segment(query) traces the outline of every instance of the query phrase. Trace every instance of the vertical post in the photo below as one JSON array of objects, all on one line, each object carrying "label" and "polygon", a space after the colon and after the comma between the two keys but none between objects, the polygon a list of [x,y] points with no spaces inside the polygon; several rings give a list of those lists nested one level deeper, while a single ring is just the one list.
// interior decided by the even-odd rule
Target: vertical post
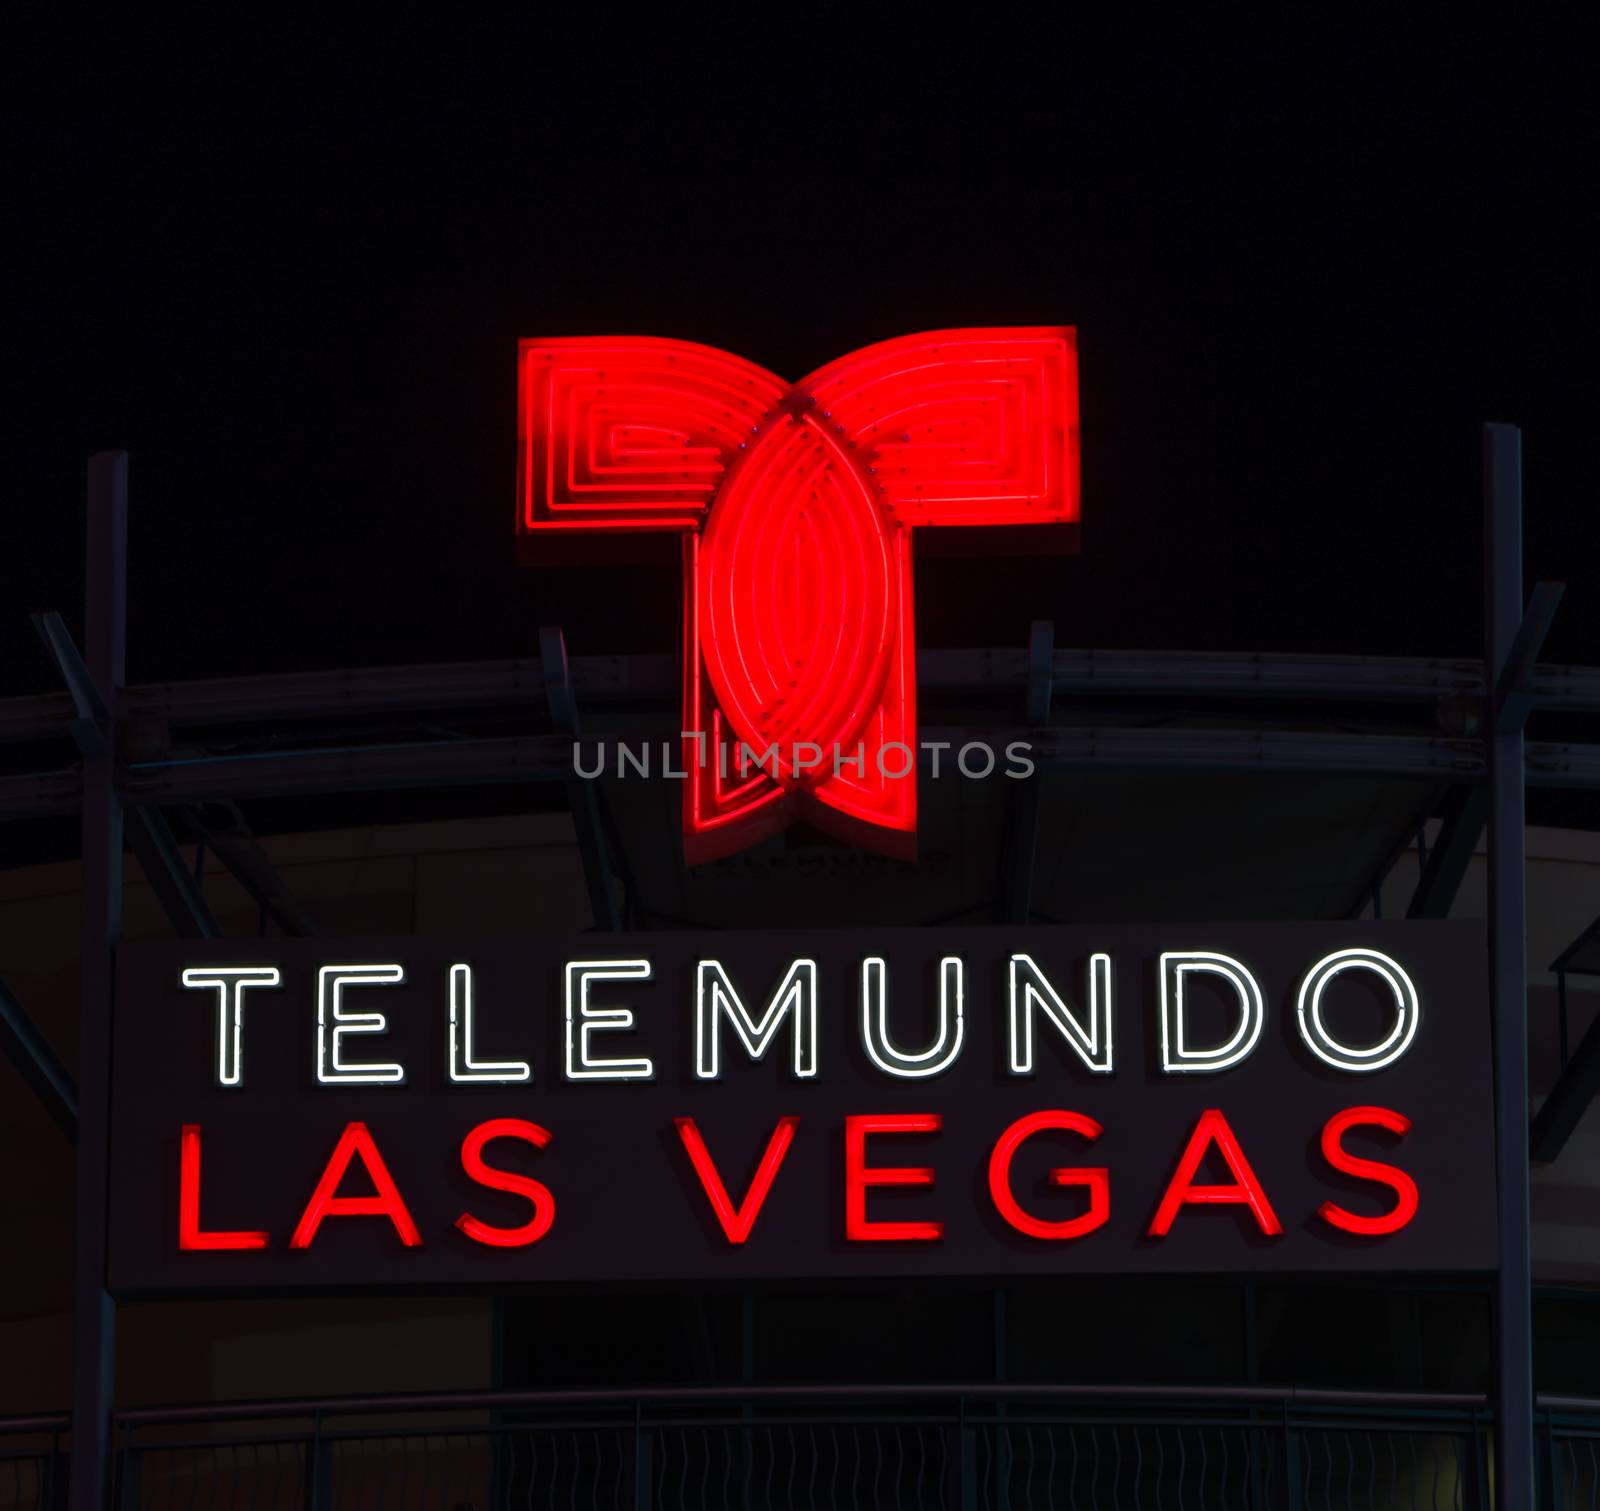
[{"label": "vertical post", "polygon": [[[1038,771],[1020,780],[1010,794],[1006,833],[1002,849],[1002,872],[999,898],[1000,922],[1027,924],[1031,914],[1037,832],[1041,798]],[[1054,621],[1033,621],[1030,631],[1025,716],[1029,729],[1049,724],[1053,697]]]},{"label": "vertical post", "polygon": [[1522,722],[1498,719],[1497,696],[1523,616],[1520,434],[1514,426],[1490,423],[1484,430],[1486,685],[1490,701],[1485,720],[1489,797],[1488,918],[1494,1049],[1495,1128],[1499,1258],[1494,1300],[1495,1492],[1499,1507],[1533,1505],[1534,1487],[1526,949],[1524,739]]},{"label": "vertical post", "polygon": [[[1490,1439],[1491,1425],[1486,1423],[1481,1427],[1475,1414],[1459,1447],[1463,1459],[1461,1500],[1465,1511],[1491,1511],[1495,1503],[1490,1498],[1491,1476],[1488,1461],[1491,1445]],[[1521,1503],[1532,1507],[1533,1502],[1526,1501]],[[1496,1463],[1500,1459],[1496,1451]]]},{"label": "vertical post", "polygon": [[[741,1297],[741,1380],[747,1391],[754,1385],[755,1343],[754,1295],[747,1290]],[[751,1511],[752,1502],[753,1452],[753,1409],[747,1397],[741,1409],[743,1424],[739,1459],[742,1478],[741,1511]]]},{"label": "vertical post", "polygon": [[[1259,1426],[1260,1414],[1258,1406],[1250,1406],[1248,1413],[1249,1426],[1247,1439],[1249,1468],[1249,1511],[1261,1511],[1266,1505],[1266,1476],[1267,1438]],[[1259,1321],[1258,1292],[1255,1280],[1248,1280],[1243,1283],[1241,1295],[1246,1384],[1252,1387],[1260,1383]]]},{"label": "vertical post", "polygon": [[1556,1443],[1551,1414],[1546,1412],[1542,1419],[1543,1444],[1538,1459],[1539,1495],[1537,1505],[1548,1511],[1562,1511],[1563,1487],[1560,1482]]},{"label": "vertical post", "polygon": [[[1011,1502],[1010,1491],[1013,1467],[1012,1443],[1006,1420],[1008,1414],[1006,1402],[999,1398],[995,1404],[995,1503],[998,1511],[1010,1511]],[[1007,1381],[1007,1293],[1004,1286],[995,1286],[992,1302],[993,1351],[993,1371],[995,1383],[1002,1384]]]},{"label": "vertical post", "polygon": [[321,1411],[313,1413],[312,1433],[306,1444],[305,1469],[305,1481],[303,1503],[308,1511],[326,1511],[331,1504],[331,1461],[321,1434]]},{"label": "vertical post", "polygon": [[633,1511],[650,1511],[653,1499],[652,1437],[642,1422],[642,1403],[636,1402],[632,1444],[632,1478],[633,1488],[632,1503]]},{"label": "vertical post", "polygon": [[52,1433],[49,1456],[46,1461],[45,1480],[45,1496],[41,1504],[49,1511],[67,1511],[69,1487],[68,1459],[62,1448],[62,1433],[58,1430]]},{"label": "vertical post", "polygon": [[123,1511],[142,1511],[144,1504],[142,1484],[143,1452],[141,1448],[134,1446],[125,1448],[117,1465],[116,1484],[117,1502]]},{"label": "vertical post", "polygon": [[83,759],[80,943],[80,1062],[78,1070],[79,1133],[76,1152],[72,1459],[71,1502],[74,1511],[106,1511],[111,1485],[111,1415],[114,1385],[115,1305],[106,1288],[110,1067],[115,947],[121,926],[123,817],[114,782],[121,686],[124,682],[127,496],[127,454],[115,451],[92,456],[88,469],[85,651],[88,668],[108,716],[103,751]]},{"label": "vertical post", "polygon": [[1302,1466],[1300,1449],[1301,1443],[1300,1435],[1290,1424],[1286,1414],[1282,1420],[1284,1488],[1284,1505],[1287,1511],[1302,1511],[1305,1505],[1304,1494],[1304,1474]]},{"label": "vertical post", "polygon": [[977,1448],[975,1428],[966,1421],[965,1397],[957,1401],[957,1413],[946,1429],[948,1445],[946,1455],[946,1491],[941,1502],[955,1511],[974,1511],[978,1504]]},{"label": "vertical post", "polygon": [[[622,925],[611,883],[611,868],[596,783],[575,774],[567,782],[576,835],[592,908],[594,929],[616,932]],[[579,721],[563,633],[557,627],[542,627],[539,635],[548,711],[554,730],[578,737]]]},{"label": "vertical post", "polygon": [[1565,970],[1557,971],[1558,1017],[1559,1065],[1560,1071],[1565,1071],[1569,1058],[1569,1019],[1567,999],[1567,974]]},{"label": "vertical post", "polygon": [[[490,1438],[488,1460],[488,1500],[491,1505],[509,1504],[509,1473],[511,1466],[505,1430],[506,1414],[497,1407],[489,1412]],[[491,1302],[490,1328],[491,1332],[490,1385],[496,1392],[505,1389],[505,1330],[506,1308],[504,1295],[497,1295]]]}]

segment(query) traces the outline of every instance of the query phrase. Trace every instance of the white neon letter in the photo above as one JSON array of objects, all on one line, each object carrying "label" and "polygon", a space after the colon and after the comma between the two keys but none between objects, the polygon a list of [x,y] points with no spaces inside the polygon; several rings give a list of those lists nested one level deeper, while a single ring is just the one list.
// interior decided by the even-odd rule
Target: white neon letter
[{"label": "white neon letter", "polygon": [[1108,1074],[1114,1070],[1112,966],[1111,955],[1098,951],[1088,958],[1089,1024],[1085,1027],[1030,955],[1019,953],[1011,955],[1009,970],[1009,1071],[1015,1076],[1035,1074],[1034,1016],[1040,1008],[1091,1073]]},{"label": "white neon letter", "polygon": [[915,1052],[902,1051],[893,1044],[888,1031],[888,973],[885,959],[870,956],[862,961],[861,984],[861,1031],[863,1047],[869,1059],[879,1069],[892,1076],[910,1079],[932,1077],[949,1068],[961,1051],[964,1041],[964,963],[959,957],[944,957],[939,962],[939,1024],[937,1036],[929,1048]]},{"label": "white neon letter", "polygon": [[402,1084],[405,1079],[405,1068],[397,1062],[346,1062],[343,1057],[343,1040],[349,1035],[387,1032],[387,1019],[381,1011],[353,1012],[344,1007],[343,992],[347,986],[397,985],[405,981],[404,969],[399,963],[322,965],[318,972],[316,1077],[321,1084]]},{"label": "white neon letter", "polygon": [[242,1047],[243,993],[256,986],[275,987],[281,986],[281,973],[275,966],[218,967],[186,967],[181,974],[182,986],[191,989],[214,988],[218,994],[218,1008],[216,1042],[218,1084],[226,1087],[242,1086]]},{"label": "white neon letter", "polygon": [[794,1012],[792,1072],[796,1078],[813,1078],[818,1072],[816,962],[809,959],[796,959],[770,997],[760,1020],[753,1018],[720,961],[700,960],[696,974],[695,1034],[695,1078],[714,1081],[720,1074],[720,1018],[726,1015],[752,1061],[762,1059],[776,1037],[788,1012]]},{"label": "white neon letter", "polygon": [[589,999],[592,981],[650,980],[652,973],[651,963],[645,959],[569,961],[564,970],[565,1071],[567,1080],[651,1080],[654,1073],[653,1061],[649,1057],[625,1058],[597,1058],[592,1054],[591,1037],[595,1032],[630,1030],[634,1025],[634,1013],[630,1007],[593,1005]]},{"label": "white neon letter", "polygon": [[[1244,1060],[1256,1047],[1264,1022],[1264,1005],[1260,986],[1247,968],[1234,958],[1209,951],[1163,952],[1159,962],[1162,1068],[1167,1073],[1220,1072]],[[1233,989],[1239,1001],[1240,1017],[1234,1033],[1221,1044],[1207,1048],[1195,1048],[1186,1043],[1186,978],[1194,973],[1221,976]]]},{"label": "white neon letter", "polygon": [[474,1039],[473,1008],[474,979],[471,965],[455,964],[449,969],[449,1012],[448,1057],[449,1079],[456,1083],[518,1083],[532,1081],[531,1065],[521,1061],[478,1061],[473,1058]]},{"label": "white neon letter", "polygon": [[[1315,963],[1300,985],[1297,1003],[1298,1028],[1305,1043],[1321,1060],[1338,1069],[1356,1072],[1375,1072],[1395,1062],[1408,1051],[1420,1024],[1420,1000],[1414,983],[1396,960],[1376,950],[1350,948],[1330,953]],[[1340,972],[1352,969],[1372,970],[1389,986],[1395,1000],[1396,1016],[1392,1029],[1380,1042],[1366,1048],[1353,1048],[1332,1037],[1322,1017],[1322,994],[1329,981]]]}]

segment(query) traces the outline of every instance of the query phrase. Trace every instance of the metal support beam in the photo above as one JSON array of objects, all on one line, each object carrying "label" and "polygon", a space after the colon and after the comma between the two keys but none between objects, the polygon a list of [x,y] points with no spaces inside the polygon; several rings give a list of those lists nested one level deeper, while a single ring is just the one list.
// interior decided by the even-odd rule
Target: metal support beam
[{"label": "metal support beam", "polygon": [[[1005,844],[1002,849],[1001,921],[1023,925],[1030,919],[1040,799],[1040,776],[1037,772],[1017,782],[1010,795]],[[1028,726],[1041,728],[1049,722],[1054,684],[1054,622],[1039,620],[1031,625],[1025,715]]]},{"label": "metal support beam", "polygon": [[187,825],[256,903],[288,936],[308,938],[317,932],[317,924],[289,888],[256,841],[235,804],[216,804],[229,812],[233,821],[226,827],[211,820],[197,807],[184,808],[181,815]]},{"label": "metal support beam", "polygon": [[1498,730],[1523,729],[1536,701],[1534,685],[1538,653],[1542,648],[1565,590],[1563,583],[1541,582],[1535,586],[1522,617],[1495,688],[1493,728]]},{"label": "metal support beam", "polygon": [[[166,914],[182,937],[215,938],[221,934],[158,809],[135,807],[129,836],[144,871]],[[48,611],[30,616],[67,686],[75,715],[67,726],[86,763],[101,758],[115,759],[116,749],[108,704],[58,612]]]},{"label": "metal support beam", "polygon": [[24,818],[42,818],[75,813],[80,809],[82,784],[80,771],[75,768],[0,777],[0,821]]},{"label": "metal support beam", "polygon": [[1483,830],[1488,811],[1488,789],[1484,782],[1473,782],[1453,789],[1445,801],[1441,830],[1427,860],[1407,911],[1408,919],[1446,918],[1460,888]]},{"label": "metal support beam", "polygon": [[1566,982],[1569,972],[1592,976],[1599,973],[1590,954],[1600,934],[1600,919],[1589,924],[1549,967],[1557,981],[1560,1064],[1557,1078],[1533,1121],[1531,1134],[1533,1161],[1546,1164],[1556,1160],[1600,1089],[1600,1018],[1590,1025],[1575,1053],[1569,1053],[1569,1020]]},{"label": "metal support beam", "polygon": [[1600,1089],[1600,1017],[1586,1031],[1533,1120],[1531,1134],[1532,1160],[1549,1164],[1557,1159]]},{"label": "metal support beam", "polygon": [[1491,1001],[1493,1013],[1496,1157],[1499,1257],[1494,1299],[1495,1493],[1499,1507],[1533,1506],[1535,1449],[1532,1365],[1525,860],[1525,780],[1523,723],[1501,719],[1506,688],[1517,685],[1517,651],[1539,630],[1526,626],[1523,609],[1520,433],[1514,426],[1491,424],[1484,431],[1486,680],[1502,697],[1485,739],[1488,774],[1489,881],[1488,896]]},{"label": "metal support beam", "polygon": [[61,692],[0,700],[0,744],[53,740],[69,734],[76,710],[69,696]]},{"label": "metal support beam", "polygon": [[1567,992],[1567,973],[1561,970],[1557,975],[1559,1072],[1565,1071],[1570,1059],[1569,1032],[1569,1018]]},{"label": "metal support beam", "polygon": [[77,1093],[72,1079],[55,1055],[48,1042],[32,1022],[21,1003],[4,982],[0,980],[0,1046],[68,1138],[75,1141],[77,1134]]},{"label": "metal support beam", "polygon": [[[1046,727],[959,725],[922,727],[924,741],[986,742],[999,751],[1013,740],[1033,742],[1032,757],[1042,770],[1129,770],[1270,772],[1455,781],[1481,780],[1485,766],[1479,742],[1430,736],[1329,734],[1267,729],[1190,729],[1166,727]],[[542,734],[401,742],[131,763],[124,769],[124,789],[130,802],[167,806],[258,797],[572,780],[572,737]],[[1530,786],[1569,790],[1600,790],[1600,745],[1531,745],[1526,769]],[[0,816],[15,817],[68,808],[74,789],[69,772],[20,781],[14,790],[0,777]],[[621,744],[676,737],[678,723],[668,720],[586,742],[587,755],[613,757]]]},{"label": "metal support beam", "polygon": [[130,811],[129,837],[145,875],[173,926],[182,938],[218,938],[222,932],[159,809],[152,806],[135,806]]},{"label": "metal support beam", "polygon": [[[1344,702],[1433,708],[1442,701],[1471,702],[1485,695],[1481,661],[1232,653],[1057,650],[1052,671],[1057,692],[1112,699],[1243,699],[1267,705],[1281,701]],[[124,691],[123,721],[147,721],[180,731],[222,725],[273,725],[328,718],[343,721],[384,714],[433,716],[450,711],[515,711],[543,692],[543,668],[530,660],[351,669],[136,686]],[[681,689],[682,668],[673,654],[570,658],[571,686],[587,707],[619,709],[674,705]],[[918,685],[924,691],[980,692],[1025,685],[1030,674],[1025,650],[941,649],[917,653]],[[0,699],[0,743],[47,740],[66,734],[77,710],[65,694]],[[1571,713],[1600,713],[1600,667],[1540,665],[1529,679],[1534,706]]]},{"label": "metal support beam", "polygon": [[75,711],[67,729],[85,758],[105,755],[109,752],[110,716],[106,704],[59,613],[54,610],[30,615],[31,620],[50,654],[67,688]]},{"label": "metal support beam", "polygon": [[110,1073],[115,951],[121,925],[123,823],[114,770],[118,702],[125,675],[127,455],[101,452],[89,461],[86,545],[86,656],[88,673],[106,715],[105,750],[83,762],[80,975],[80,1029],[73,1347],[73,1407],[71,1505],[75,1511],[102,1511],[109,1505],[115,1346],[115,1305],[106,1288]]},{"label": "metal support beam", "polygon": [[[1445,802],[1443,826],[1407,910],[1408,918],[1441,918],[1447,916],[1469,866],[1488,815],[1489,789],[1485,782],[1456,788]],[[1499,675],[1492,680],[1484,724],[1490,742],[1496,732],[1516,731],[1520,739],[1528,716],[1535,705],[1534,680],[1539,655],[1564,592],[1563,584],[1540,582],[1531,596],[1526,614],[1520,616]]]},{"label": "metal support beam", "polygon": [[1055,627],[1053,621],[1040,620],[1032,623],[1030,633],[1027,697],[1025,711],[1027,723],[1040,726],[1049,723],[1054,690],[1054,643]]},{"label": "metal support beam", "polygon": [[[613,891],[608,848],[595,782],[578,777],[571,768],[569,755],[567,787],[580,855],[587,884],[595,928],[614,932],[622,925]],[[579,731],[578,714],[563,635],[559,628],[547,627],[540,629],[540,645],[548,712],[554,729],[575,741]]]}]

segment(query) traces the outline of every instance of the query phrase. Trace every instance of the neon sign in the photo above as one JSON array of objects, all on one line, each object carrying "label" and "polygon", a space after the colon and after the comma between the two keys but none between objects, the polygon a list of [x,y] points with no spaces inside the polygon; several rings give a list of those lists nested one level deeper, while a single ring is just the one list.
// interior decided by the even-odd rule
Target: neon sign
[{"label": "neon sign", "polygon": [[[1314,960],[1301,979],[1294,1027],[1308,1051],[1345,1073],[1368,1074],[1394,1063],[1410,1049],[1421,1021],[1420,994],[1400,963],[1380,950],[1339,949]],[[1168,952],[1158,956],[1160,1069],[1163,1074],[1221,1073],[1255,1052],[1265,1023],[1262,987],[1248,965],[1211,951]],[[705,957],[694,962],[693,1038],[695,1079],[720,1080],[721,1024],[728,1022],[750,1062],[762,1061],[792,1016],[792,1078],[803,1081],[818,1074],[819,1014],[818,965],[811,957],[780,962],[781,977],[757,1019],[722,961]],[[1091,954],[1087,968],[1090,1030],[1032,956],[1014,951],[1006,961],[1005,1055],[1010,1076],[1034,1076],[1035,1018],[1039,1010],[1067,1050],[1097,1075],[1115,1073],[1113,956],[1104,951]],[[912,1052],[890,1042],[888,962],[868,953],[860,961],[858,1000],[861,1048],[873,1068],[894,1079],[924,1079],[950,1070],[965,1046],[965,959],[956,954],[937,961],[937,1029],[930,1045]],[[648,957],[568,960],[562,965],[565,1080],[651,1080],[656,1072],[652,1058],[602,1055],[590,1045],[596,1030],[630,1032],[638,1026],[631,1006],[594,1004],[594,983],[650,982],[657,972]],[[351,1010],[342,999],[352,986],[394,986],[408,979],[403,963],[319,966],[317,973],[315,1070],[317,1082],[399,1086],[407,1082],[406,1066],[396,1062],[349,1064],[340,1060],[340,1034],[385,1034],[389,1022],[383,1013]],[[1375,1045],[1357,1046],[1333,1037],[1322,1018],[1320,996],[1334,975],[1357,969],[1371,972],[1395,992],[1397,1017]],[[513,1084],[533,1081],[528,1061],[479,1062],[472,1059],[473,966],[455,962],[448,970],[448,1076],[453,1083]],[[223,1004],[214,1033],[219,1086],[243,1086],[244,1056],[237,986],[260,983],[261,970],[189,967],[179,977],[184,988],[221,987]],[[1192,1045],[1186,976],[1196,973],[1220,977],[1238,1000],[1236,1021],[1222,1042],[1202,1048]]]},{"label": "neon sign", "polygon": [[839,358],[793,385],[736,355],[681,340],[615,337],[524,340],[519,357],[519,530],[535,538],[543,532],[674,531],[684,536],[684,845],[691,864],[732,854],[800,819],[878,851],[909,858],[916,836],[915,641],[910,533],[914,528],[1073,523],[1079,519],[1078,387],[1075,333],[1065,326],[942,330],[884,341]]},{"label": "neon sign", "polygon": [[235,1285],[490,1284],[502,1279],[654,1280],[861,1274],[1487,1268],[1494,1237],[1481,936],[1468,925],[1439,924],[826,931],[794,934],[648,934],[605,953],[594,936],[480,943],[272,941],[240,964],[222,941],[135,945],[122,952],[113,1094],[113,1277],[132,1293]]}]

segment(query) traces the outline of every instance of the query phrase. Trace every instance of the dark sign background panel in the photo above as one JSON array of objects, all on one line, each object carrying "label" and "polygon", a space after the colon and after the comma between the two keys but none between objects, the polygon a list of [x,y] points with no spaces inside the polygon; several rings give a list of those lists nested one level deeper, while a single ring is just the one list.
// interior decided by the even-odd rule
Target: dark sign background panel
[{"label": "dark sign background panel", "polygon": [[[120,953],[112,1124],[111,1279],[119,1293],[246,1288],[693,1281],[1021,1273],[1483,1271],[1495,1265],[1489,1033],[1482,929],[1453,922],[604,935],[441,942],[419,939],[173,943],[126,946]],[[1295,988],[1315,959],[1350,946],[1378,947],[1399,960],[1419,988],[1422,1022],[1409,1054],[1375,1074],[1341,1074],[1311,1056],[1295,1032]],[[1264,988],[1267,1024],[1253,1056],[1220,1074],[1160,1074],[1156,958],[1167,949],[1221,950],[1248,965]],[[819,962],[820,1075],[794,1080],[788,1024],[763,1061],[752,1063],[725,1022],[720,1082],[692,1076],[693,962],[718,958],[757,1015],[793,957]],[[1114,956],[1116,1074],[1089,1075],[1042,1017],[1037,1028],[1037,1074],[1017,1079],[1004,1071],[1007,956],[1027,951],[1081,1014],[1090,952]],[[1066,1243],[1027,1238],[1002,1222],[989,1195],[986,1170],[995,1140],[1019,1116],[1051,1107],[1087,1113],[1105,1128],[1097,1142],[1051,1133],[1026,1142],[1013,1164],[1013,1187],[1027,1211],[1057,1221],[1083,1211],[1087,1193],[1048,1186],[1051,1166],[1107,1166],[1111,1217],[1100,1230]],[[894,1081],[872,1066],[859,1046],[859,961],[871,952],[888,958],[894,1042],[913,1050],[932,1041],[938,957],[957,953],[967,961],[967,1044],[952,1069],[928,1081]],[[636,1032],[595,1034],[596,1052],[651,1055],[657,1075],[649,1084],[563,1081],[561,971],[566,959],[651,959],[653,981],[598,985],[594,1002],[634,1007]],[[1184,1207],[1166,1239],[1144,1236],[1199,1115],[1222,1109],[1283,1224],[1282,1237],[1265,1238],[1243,1207]],[[313,1078],[316,967],[355,960],[402,962],[405,985],[351,989],[349,1010],[382,1009],[390,1032],[347,1039],[349,1058],[402,1061],[404,1086],[320,1087]],[[940,1112],[942,1133],[869,1139],[868,1166],[932,1165],[934,1188],[869,1191],[867,1217],[942,1220],[939,1243],[845,1241],[844,1128],[846,1114]],[[329,1217],[309,1250],[287,1243],[347,1121],[369,1127],[424,1240],[407,1250],[385,1218]],[[1390,1190],[1333,1173],[1319,1154],[1319,1132],[1330,1115],[1357,1104],[1394,1108],[1414,1122],[1403,1140],[1376,1129],[1347,1134],[1349,1151],[1404,1167],[1420,1187],[1420,1209],[1408,1228],[1383,1239],[1340,1234],[1315,1216],[1325,1199],[1373,1215],[1393,1205]],[[503,1228],[527,1221],[527,1201],[477,1186],[461,1171],[461,1141],[476,1124],[501,1116],[535,1121],[554,1136],[543,1152],[510,1140],[488,1145],[486,1161],[544,1181],[557,1201],[553,1228],[528,1248],[484,1248],[454,1228],[463,1211]],[[737,1206],[780,1115],[801,1123],[748,1243],[733,1248],[722,1235],[673,1124],[693,1116]],[[276,963],[285,985],[246,995],[241,1088],[215,1084],[216,993],[180,987],[184,965]],[[447,1078],[447,968],[458,961],[476,968],[476,1056],[532,1062],[531,1086],[452,1085]],[[269,1231],[272,1246],[260,1252],[183,1252],[178,1248],[180,1128],[202,1126],[202,1227]],[[1329,1020],[1351,1043],[1375,1042],[1389,1021],[1359,972],[1329,987]],[[1221,1036],[1223,986],[1195,985],[1198,1004],[1213,991],[1211,1043]],[[357,1163],[340,1194],[371,1191]],[[1227,1169],[1208,1163],[1197,1178],[1226,1181]],[[1211,1033],[1200,1010],[1194,1037]]]}]

